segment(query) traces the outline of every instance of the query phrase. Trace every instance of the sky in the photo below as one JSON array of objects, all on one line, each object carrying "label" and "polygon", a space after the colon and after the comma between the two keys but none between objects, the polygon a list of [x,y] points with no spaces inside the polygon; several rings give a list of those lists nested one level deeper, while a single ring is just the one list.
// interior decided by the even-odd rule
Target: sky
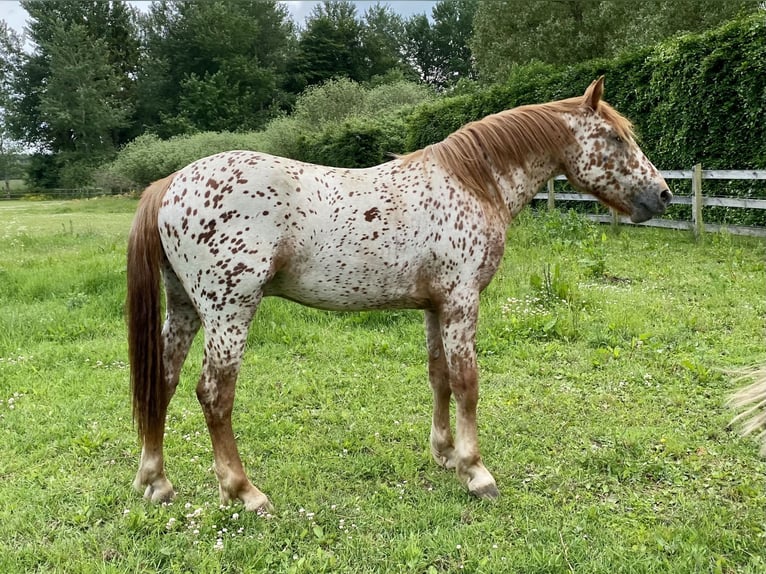
[{"label": "sky", "polygon": [[[382,0],[380,4],[388,4],[393,11],[405,17],[424,13],[430,17],[432,8],[436,4],[436,0]],[[27,17],[27,13],[21,6],[18,0],[0,0],[0,19],[4,19],[10,27],[21,34]],[[310,13],[319,0],[302,1],[292,0],[284,2],[296,23],[302,25],[304,20]],[[359,16],[363,15],[369,6],[376,4],[375,0],[355,1]],[[132,0],[129,2],[143,10],[147,9],[151,2],[145,1]]]}]

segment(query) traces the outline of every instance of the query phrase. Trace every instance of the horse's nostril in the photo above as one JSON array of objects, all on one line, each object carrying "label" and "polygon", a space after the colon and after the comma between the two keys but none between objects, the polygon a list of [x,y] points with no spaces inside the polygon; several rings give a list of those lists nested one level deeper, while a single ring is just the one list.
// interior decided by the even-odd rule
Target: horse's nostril
[{"label": "horse's nostril", "polygon": [[660,194],[660,198],[664,205],[669,205],[673,197],[673,195],[670,191],[669,189],[664,189]]}]

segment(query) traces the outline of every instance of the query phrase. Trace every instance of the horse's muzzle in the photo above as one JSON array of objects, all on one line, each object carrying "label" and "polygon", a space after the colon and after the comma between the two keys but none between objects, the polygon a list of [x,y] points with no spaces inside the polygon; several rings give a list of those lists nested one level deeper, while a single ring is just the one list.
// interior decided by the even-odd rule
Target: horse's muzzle
[{"label": "horse's muzzle", "polygon": [[638,195],[634,199],[632,209],[630,216],[631,221],[635,223],[641,223],[663,213],[672,201],[673,195],[669,188],[665,187],[658,192],[654,190],[647,190]]},{"label": "horse's muzzle", "polygon": [[666,208],[669,206],[672,200],[673,196],[672,192],[667,188],[666,188],[661,191],[660,195],[660,199]]}]

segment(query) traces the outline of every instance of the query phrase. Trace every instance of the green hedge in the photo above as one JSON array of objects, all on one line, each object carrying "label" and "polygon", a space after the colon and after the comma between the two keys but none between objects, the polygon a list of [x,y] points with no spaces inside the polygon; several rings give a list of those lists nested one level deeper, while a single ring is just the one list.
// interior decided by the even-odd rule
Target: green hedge
[{"label": "green hedge", "polygon": [[225,150],[244,149],[260,149],[263,145],[262,132],[235,133],[227,132],[205,132],[197,134],[177,136],[164,141],[154,134],[142,135],[125,146],[119,153],[116,159],[100,167],[93,176],[96,185],[105,189],[120,190],[139,189],[154,181],[164,177],[196,160]]},{"label": "green hedge", "polygon": [[594,78],[603,73],[606,77],[605,98],[636,124],[643,148],[659,168],[666,169],[689,168],[700,161],[706,168],[751,169],[766,169],[766,14],[760,13],[703,34],[684,36],[610,60],[592,61],[560,71],[540,64],[518,69],[505,84],[489,88],[475,95],[448,98],[417,108],[408,122],[407,147],[416,149],[442,139],[459,126],[488,114],[519,105],[559,99],[581,93]]},{"label": "green hedge", "polygon": [[[680,36],[653,47],[624,54],[614,60],[595,60],[561,70],[540,64],[517,68],[507,82],[467,95],[443,99],[417,108],[407,122],[406,151],[418,149],[442,139],[462,125],[492,113],[520,105],[555,100],[583,93],[589,83],[601,74],[606,76],[605,98],[635,123],[642,148],[659,169],[689,169],[698,162],[708,169],[766,169],[766,11],[756,14],[702,34]],[[706,181],[703,190],[708,195],[766,198],[766,186],[763,181]],[[706,221],[729,224],[766,225],[766,211],[708,207],[705,211]],[[675,205],[666,216],[671,218],[690,219],[689,209]],[[690,182],[678,180],[669,183],[678,194],[690,193]]]},{"label": "green hedge", "polygon": [[[387,160],[391,153],[406,153],[438,141],[468,122],[513,106],[561,99],[582,93],[590,82],[603,73],[606,77],[605,99],[635,122],[643,150],[660,169],[688,169],[700,161],[705,168],[732,169],[766,169],[766,10],[705,33],[678,37],[653,47],[626,53],[615,59],[591,61],[563,69],[537,63],[515,69],[504,83],[484,88],[474,88],[465,94],[417,103],[428,97],[409,85],[392,85],[369,93],[349,82],[334,82],[305,95],[305,114],[317,107],[326,114],[329,108],[335,115],[320,122],[300,113],[274,121],[265,132],[246,134],[198,134],[164,142],[146,135],[121,151],[117,159],[102,171],[103,185],[109,187],[111,178],[141,185],[158,178],[206,154],[234,148],[256,149],[315,163],[353,168],[370,166]],[[704,183],[708,194],[766,198],[764,182]],[[719,223],[766,223],[766,212],[713,210]],[[349,93],[382,100],[384,107],[378,102],[358,115],[347,116],[346,101],[338,96]],[[674,208],[670,216],[688,218],[682,208]],[[671,182],[675,190],[689,189],[686,182]]]},{"label": "green hedge", "polygon": [[568,97],[582,93],[589,83],[603,73],[606,77],[606,99],[636,124],[642,147],[660,169],[688,169],[699,162],[706,168],[731,169],[766,169],[766,14],[760,12],[703,34],[681,36],[652,47],[624,54],[614,60],[596,60],[563,69],[537,64],[517,68],[505,83],[477,90],[470,94],[443,98],[417,106],[406,119],[355,120],[318,134],[299,154],[301,159],[347,167],[358,167],[378,163],[386,152],[405,153],[439,141],[466,123],[507,108]]},{"label": "green hedge", "polygon": [[313,163],[352,168],[366,167],[379,164],[391,159],[391,153],[404,151],[406,125],[403,119],[398,115],[380,119],[353,118],[339,125],[329,127],[312,137],[303,139],[299,159]]}]

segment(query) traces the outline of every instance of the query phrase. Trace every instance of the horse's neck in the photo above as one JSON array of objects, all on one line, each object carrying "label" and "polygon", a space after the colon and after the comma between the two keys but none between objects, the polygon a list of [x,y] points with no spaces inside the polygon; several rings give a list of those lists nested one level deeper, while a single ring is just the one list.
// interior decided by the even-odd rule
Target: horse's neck
[{"label": "horse's neck", "polygon": [[548,180],[563,172],[558,161],[539,158],[528,162],[526,167],[513,166],[505,175],[497,174],[498,187],[501,191],[508,209],[509,222],[530,202]]}]

